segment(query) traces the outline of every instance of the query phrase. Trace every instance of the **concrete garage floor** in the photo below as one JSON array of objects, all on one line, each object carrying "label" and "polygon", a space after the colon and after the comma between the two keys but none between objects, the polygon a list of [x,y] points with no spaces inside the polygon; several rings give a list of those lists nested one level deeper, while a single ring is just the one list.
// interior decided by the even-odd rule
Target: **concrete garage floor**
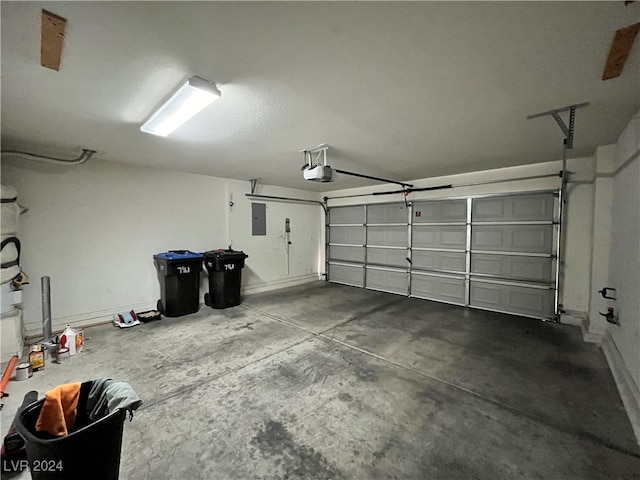
[{"label": "concrete garage floor", "polygon": [[10,382],[2,417],[4,434],[24,392],[35,388],[42,396],[46,390],[61,383],[105,377],[128,381],[145,401],[131,423],[125,423],[120,479],[324,479],[340,478],[453,479],[640,479],[640,452],[604,356],[598,346],[583,343],[579,328],[475,310],[338,285],[319,282],[247,297],[239,307],[215,311],[203,305],[198,313],[121,330],[108,325],[88,329],[85,351],[65,365],[52,364],[26,382]]}]

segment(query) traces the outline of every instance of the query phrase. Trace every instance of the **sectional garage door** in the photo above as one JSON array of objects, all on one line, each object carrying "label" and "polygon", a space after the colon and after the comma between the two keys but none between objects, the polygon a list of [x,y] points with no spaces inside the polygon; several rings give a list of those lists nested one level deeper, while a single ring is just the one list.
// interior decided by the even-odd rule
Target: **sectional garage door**
[{"label": "sectional garage door", "polygon": [[426,299],[545,319],[553,318],[557,309],[557,251],[559,202],[555,191],[513,195],[421,201],[408,204],[400,203],[335,207],[329,209],[327,236],[328,277],[330,281]]}]

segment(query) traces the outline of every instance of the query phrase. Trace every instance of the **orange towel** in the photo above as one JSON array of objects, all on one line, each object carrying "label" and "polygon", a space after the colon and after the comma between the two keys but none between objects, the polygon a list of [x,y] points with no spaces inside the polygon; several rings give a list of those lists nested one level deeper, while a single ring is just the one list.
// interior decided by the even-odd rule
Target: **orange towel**
[{"label": "orange towel", "polygon": [[52,435],[61,436],[66,436],[68,433],[68,429],[72,427],[75,421],[81,382],[60,385],[46,392],[44,402],[36,426],[36,431],[46,431]]}]

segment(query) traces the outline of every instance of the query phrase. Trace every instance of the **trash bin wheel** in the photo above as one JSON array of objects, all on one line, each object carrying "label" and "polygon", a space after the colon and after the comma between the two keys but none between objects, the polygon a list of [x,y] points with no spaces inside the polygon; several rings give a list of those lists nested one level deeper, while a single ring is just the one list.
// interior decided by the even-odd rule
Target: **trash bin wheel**
[{"label": "trash bin wheel", "polygon": [[210,303],[210,298],[209,293],[205,293],[204,296],[204,302],[206,306],[211,306]]},{"label": "trash bin wheel", "polygon": [[163,309],[162,308],[162,301],[159,299],[157,302],[157,308],[158,312],[159,312],[163,315],[165,315],[165,313]]}]

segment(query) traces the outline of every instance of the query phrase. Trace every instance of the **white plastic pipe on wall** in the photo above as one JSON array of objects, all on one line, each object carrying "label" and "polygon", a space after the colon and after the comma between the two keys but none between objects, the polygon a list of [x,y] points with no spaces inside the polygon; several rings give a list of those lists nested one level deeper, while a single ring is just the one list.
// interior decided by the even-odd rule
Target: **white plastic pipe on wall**
[{"label": "white plastic pipe on wall", "polygon": [[96,151],[87,149],[83,149],[82,153],[77,159],[68,160],[42,155],[15,150],[1,150],[2,155],[13,156],[27,160],[56,165],[70,166],[81,165],[91,158],[92,155],[96,153]]}]

